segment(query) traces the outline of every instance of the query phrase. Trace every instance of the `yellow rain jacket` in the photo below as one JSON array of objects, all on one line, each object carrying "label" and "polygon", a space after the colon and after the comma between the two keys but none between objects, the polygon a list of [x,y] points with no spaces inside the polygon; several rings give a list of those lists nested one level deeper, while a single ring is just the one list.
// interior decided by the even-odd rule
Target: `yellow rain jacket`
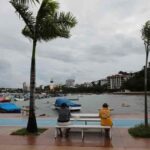
[{"label": "yellow rain jacket", "polygon": [[110,110],[107,108],[102,108],[101,110],[100,108],[99,114],[101,121],[101,125],[106,126],[112,126],[113,125],[112,120],[110,116]]}]

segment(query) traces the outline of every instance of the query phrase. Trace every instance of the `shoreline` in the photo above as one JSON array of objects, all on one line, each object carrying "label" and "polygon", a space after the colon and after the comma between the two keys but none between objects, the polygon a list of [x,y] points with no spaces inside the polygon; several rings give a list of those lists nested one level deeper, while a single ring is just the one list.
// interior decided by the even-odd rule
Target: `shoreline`
[{"label": "shoreline", "polygon": [[[111,94],[118,95],[144,95],[146,93],[144,92],[114,92]],[[147,95],[150,96],[150,92],[147,92]]]}]

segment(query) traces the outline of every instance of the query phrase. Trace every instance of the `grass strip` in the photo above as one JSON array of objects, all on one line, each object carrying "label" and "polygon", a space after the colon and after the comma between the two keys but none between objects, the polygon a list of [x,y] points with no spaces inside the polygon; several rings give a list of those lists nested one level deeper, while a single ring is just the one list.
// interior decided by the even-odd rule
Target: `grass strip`
[{"label": "grass strip", "polygon": [[41,134],[42,133],[48,129],[46,128],[38,128],[38,132],[34,133],[31,133],[26,130],[26,128],[22,128],[20,129],[19,129],[11,133],[11,135],[19,135],[23,136],[28,135],[32,135],[36,136]]}]

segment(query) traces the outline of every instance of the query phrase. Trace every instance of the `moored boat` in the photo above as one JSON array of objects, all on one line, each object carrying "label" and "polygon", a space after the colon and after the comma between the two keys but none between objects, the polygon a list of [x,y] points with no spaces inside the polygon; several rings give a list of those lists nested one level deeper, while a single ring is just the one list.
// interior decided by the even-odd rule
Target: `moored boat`
[{"label": "moored boat", "polygon": [[78,104],[66,98],[57,98],[54,105],[55,107],[55,109],[59,109],[60,108],[62,103],[68,104],[67,105],[71,111],[74,111],[82,109],[81,108],[81,104]]},{"label": "moored boat", "polygon": [[6,102],[10,102],[12,100],[8,99],[4,98],[6,97],[0,97],[0,103]]},{"label": "moored boat", "polygon": [[14,101],[24,101],[26,99],[22,98],[14,98]]},{"label": "moored boat", "polygon": [[15,103],[8,102],[4,102],[6,103],[0,103],[0,112],[5,113],[20,113],[21,112],[21,108],[14,104]]}]

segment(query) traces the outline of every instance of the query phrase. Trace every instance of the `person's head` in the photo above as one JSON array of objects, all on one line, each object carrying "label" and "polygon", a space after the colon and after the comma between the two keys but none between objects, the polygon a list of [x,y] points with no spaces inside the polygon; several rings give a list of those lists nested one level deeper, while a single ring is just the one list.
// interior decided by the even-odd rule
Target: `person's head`
[{"label": "person's head", "polygon": [[106,103],[104,103],[103,106],[103,108],[108,108],[108,104]]},{"label": "person's head", "polygon": [[66,103],[62,103],[61,106],[61,108],[65,108],[68,107]]}]

